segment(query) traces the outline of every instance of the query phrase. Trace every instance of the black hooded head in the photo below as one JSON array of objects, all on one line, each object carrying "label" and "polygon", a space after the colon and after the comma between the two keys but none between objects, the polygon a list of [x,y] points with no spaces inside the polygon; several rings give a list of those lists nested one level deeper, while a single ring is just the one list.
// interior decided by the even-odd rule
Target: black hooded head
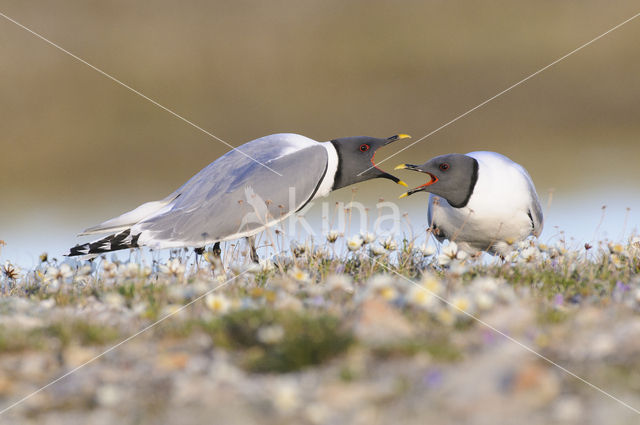
[{"label": "black hooded head", "polygon": [[440,156],[434,158],[421,165],[401,164],[394,169],[407,169],[429,174],[430,180],[422,185],[410,190],[400,197],[407,196],[420,191],[425,191],[439,196],[447,200],[450,205],[456,208],[461,208],[467,205],[477,182],[479,165],[476,159],[466,155],[460,154],[449,154]]},{"label": "black hooded head", "polygon": [[331,141],[337,152],[339,161],[332,191],[353,184],[376,178],[384,178],[389,179],[399,184],[406,186],[406,184],[394,176],[383,171],[377,167],[374,161],[376,151],[381,147],[398,140],[411,137],[404,134],[400,134],[384,139],[362,136],[336,139]]}]

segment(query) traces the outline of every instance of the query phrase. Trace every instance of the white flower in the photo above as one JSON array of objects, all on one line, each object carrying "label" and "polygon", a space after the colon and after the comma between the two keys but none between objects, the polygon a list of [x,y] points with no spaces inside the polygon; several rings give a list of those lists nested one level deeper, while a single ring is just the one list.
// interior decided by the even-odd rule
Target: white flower
[{"label": "white flower", "polygon": [[140,273],[140,266],[136,263],[131,262],[129,263],[120,265],[118,268],[118,274],[125,278],[132,279],[138,277]]},{"label": "white flower", "polygon": [[64,281],[72,276],[73,276],[73,271],[68,264],[62,264],[59,268],[53,267],[48,267],[43,280],[47,283],[59,283]]},{"label": "white flower", "polygon": [[284,382],[280,381],[271,392],[273,404],[278,411],[282,413],[286,413],[291,412],[297,408],[301,403],[299,391],[294,381],[288,382]]},{"label": "white flower", "polygon": [[250,273],[253,274],[257,274],[261,272],[262,268],[259,263],[256,263],[252,262],[244,265],[244,272]]},{"label": "white flower", "polygon": [[531,245],[530,241],[526,240],[522,240],[524,241],[519,241],[517,245],[519,250],[524,250],[530,247],[531,247]]},{"label": "white flower", "polygon": [[289,275],[295,280],[298,282],[303,283],[307,283],[310,281],[310,277],[308,273],[305,271],[296,267],[289,271]]},{"label": "white flower", "polygon": [[623,246],[624,245],[619,244],[615,244],[610,242],[608,245],[608,248],[611,254],[626,255],[626,251]]},{"label": "white flower", "polygon": [[323,247],[316,247],[313,252],[313,254],[316,258],[321,259],[326,258],[329,256],[329,252]]},{"label": "white flower", "polygon": [[335,230],[332,230],[327,233],[326,238],[329,243],[334,243],[341,235],[342,234]]},{"label": "white flower", "polygon": [[517,251],[510,251],[505,257],[505,261],[509,263],[515,262],[517,260],[519,256],[519,252]]},{"label": "white flower", "polygon": [[231,304],[227,297],[221,294],[214,294],[212,293],[205,296],[205,303],[208,308],[215,313],[222,314],[226,313],[229,309]]},{"label": "white flower", "polygon": [[471,289],[478,292],[484,292],[492,294],[495,293],[498,288],[499,284],[494,278],[488,277],[479,277],[474,279],[470,286]]},{"label": "white flower", "polygon": [[398,296],[398,292],[393,286],[394,281],[389,275],[379,274],[370,279],[368,283],[369,287],[374,291],[374,293],[389,301],[394,299]]},{"label": "white flower", "polygon": [[91,274],[92,272],[92,267],[89,265],[83,265],[77,270],[76,275],[79,276],[87,276]]},{"label": "white flower", "polygon": [[428,309],[432,309],[438,305],[439,301],[434,292],[429,291],[423,286],[419,286],[415,285],[411,287],[407,296],[408,303],[422,308]]},{"label": "white flower", "polygon": [[185,288],[181,285],[170,285],[167,289],[167,297],[170,302],[177,303],[182,303],[186,297],[186,293]]},{"label": "white flower", "polygon": [[220,273],[215,276],[215,280],[220,284],[225,284],[233,278],[229,279],[226,274],[222,273]]},{"label": "white flower", "polygon": [[495,299],[492,295],[487,292],[480,292],[475,295],[475,303],[480,310],[489,310],[495,304]]},{"label": "white flower", "polygon": [[422,286],[429,292],[434,294],[439,295],[443,293],[445,288],[442,282],[429,273],[425,273],[422,278],[421,286]]},{"label": "white flower", "polygon": [[566,246],[565,246],[564,242],[559,241],[555,244],[554,251],[557,255],[565,255],[567,252]]},{"label": "white flower", "polygon": [[368,282],[368,286],[375,289],[389,287],[393,285],[393,280],[390,275],[384,274],[377,274],[372,277]]},{"label": "white flower", "polygon": [[451,298],[450,305],[452,308],[452,312],[457,315],[464,317],[468,315],[464,313],[472,314],[473,305],[469,297],[465,295],[459,294]]},{"label": "white flower", "polygon": [[422,245],[417,248],[417,249],[422,255],[426,257],[435,254],[436,250],[435,246],[431,245],[422,244]]},{"label": "white flower", "polygon": [[448,264],[450,274],[453,276],[460,276],[467,272],[469,268],[469,267],[465,262],[457,260],[455,260]]},{"label": "white flower", "polygon": [[298,312],[302,311],[304,307],[302,301],[296,297],[293,296],[286,292],[281,293],[275,301],[274,307],[278,310],[289,310]]},{"label": "white flower", "polygon": [[172,303],[165,305],[161,310],[161,315],[164,316],[170,316],[177,315],[177,317],[183,317],[185,314],[184,310],[182,305],[176,304],[170,304]]},{"label": "white flower", "polygon": [[521,251],[518,260],[520,262],[528,263],[532,263],[534,262],[539,258],[540,254],[539,250],[535,247],[529,246]]},{"label": "white flower", "polygon": [[391,287],[386,287],[388,288],[382,288],[378,290],[378,295],[388,301],[392,301],[398,297],[398,292],[395,288]]},{"label": "white flower", "polygon": [[454,242],[450,242],[449,244],[442,249],[442,253],[450,257],[455,258],[457,254],[458,250],[457,244]]},{"label": "white flower", "polygon": [[455,322],[455,316],[451,311],[450,309],[444,308],[440,308],[436,314],[436,316],[437,320],[444,325],[449,326],[453,325]]},{"label": "white flower", "polygon": [[444,266],[448,265],[454,260],[463,260],[469,256],[466,252],[458,250],[458,245],[454,242],[450,242],[447,246],[442,249],[442,253],[438,257],[438,264]]},{"label": "white flower", "polygon": [[259,265],[263,273],[264,272],[269,272],[274,270],[275,269],[275,265],[272,260],[268,259],[262,259],[260,260],[259,261]]},{"label": "white flower", "polygon": [[382,246],[385,250],[390,251],[395,251],[397,248],[397,242],[391,237],[389,237],[383,241]]},{"label": "white flower", "polygon": [[376,238],[375,234],[368,232],[366,232],[361,234],[361,239],[362,239],[364,244],[368,244],[373,243],[376,239]]},{"label": "white flower", "polygon": [[114,263],[107,261],[105,261],[102,266],[103,269],[104,277],[108,279],[112,279],[116,277],[117,275],[117,265]]},{"label": "white flower", "polygon": [[285,332],[281,325],[271,325],[269,326],[264,326],[258,329],[257,335],[257,339],[261,342],[265,344],[275,344],[279,342],[284,338]]},{"label": "white flower", "polygon": [[351,280],[348,275],[340,274],[335,274],[328,277],[326,281],[326,284],[329,290],[341,290],[348,293],[354,293],[354,288]]},{"label": "white flower", "polygon": [[360,238],[361,237],[357,235],[347,240],[347,246],[350,251],[356,251],[362,247],[364,241]]},{"label": "white flower", "polygon": [[377,244],[370,246],[370,251],[371,255],[375,256],[379,256],[385,254],[386,252],[386,250],[381,246]]},{"label": "white flower", "polygon": [[109,306],[116,309],[120,309],[126,305],[126,301],[124,297],[121,295],[115,292],[108,292],[103,298],[103,302]]},{"label": "white flower", "polygon": [[21,273],[20,268],[12,264],[8,261],[7,260],[2,268],[2,275],[6,278],[10,280],[16,280],[20,277]]},{"label": "white flower", "polygon": [[169,259],[166,265],[160,265],[159,268],[162,273],[174,277],[180,277],[184,275],[185,271],[185,267],[178,258],[172,258],[174,259]]},{"label": "white flower", "polygon": [[620,269],[626,267],[626,262],[625,264],[624,256],[612,254],[610,256],[610,261],[616,268]]}]

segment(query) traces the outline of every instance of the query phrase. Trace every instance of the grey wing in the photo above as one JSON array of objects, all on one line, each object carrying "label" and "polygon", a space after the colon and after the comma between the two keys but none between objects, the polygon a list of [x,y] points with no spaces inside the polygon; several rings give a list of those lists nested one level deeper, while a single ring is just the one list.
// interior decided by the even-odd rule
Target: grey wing
[{"label": "grey wing", "polygon": [[542,209],[535,189],[532,184],[530,187],[530,194],[531,202],[529,210],[529,216],[532,222],[533,231],[532,232],[536,237],[540,236],[543,229],[544,219]]},{"label": "grey wing", "polygon": [[538,237],[542,233],[544,221],[542,209],[534,184],[529,174],[523,166],[519,166],[528,183],[529,195],[529,200],[528,215],[531,221],[532,227],[532,234]]},{"label": "grey wing", "polygon": [[[131,231],[141,231],[140,243],[158,247],[194,246],[233,239],[254,234],[295,212],[311,199],[325,174],[327,166],[327,150],[318,143],[302,136],[286,135],[273,135],[250,142],[240,147],[245,155],[233,150],[205,168],[176,191],[176,200],[165,210],[137,224]],[[247,155],[268,166],[267,168],[250,159]]]}]

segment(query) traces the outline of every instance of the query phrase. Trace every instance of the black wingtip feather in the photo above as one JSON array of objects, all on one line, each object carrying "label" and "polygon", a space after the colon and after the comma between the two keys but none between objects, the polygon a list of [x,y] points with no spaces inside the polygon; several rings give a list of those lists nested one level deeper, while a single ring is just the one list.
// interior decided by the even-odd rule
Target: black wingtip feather
[{"label": "black wingtip feather", "polygon": [[141,234],[132,235],[130,228],[122,232],[110,235],[102,239],[90,243],[80,244],[71,248],[67,256],[78,256],[83,255],[98,254],[120,250],[139,247],[138,240]]}]

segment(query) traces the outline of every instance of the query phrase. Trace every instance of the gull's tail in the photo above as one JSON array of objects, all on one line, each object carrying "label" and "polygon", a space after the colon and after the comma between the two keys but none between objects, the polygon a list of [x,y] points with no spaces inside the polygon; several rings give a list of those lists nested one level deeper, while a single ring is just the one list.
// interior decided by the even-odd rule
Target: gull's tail
[{"label": "gull's tail", "polygon": [[99,254],[119,250],[138,247],[138,240],[140,233],[133,235],[131,233],[131,229],[127,229],[121,232],[113,234],[93,242],[82,244],[78,244],[70,249],[66,256],[75,256],[95,254]]}]

